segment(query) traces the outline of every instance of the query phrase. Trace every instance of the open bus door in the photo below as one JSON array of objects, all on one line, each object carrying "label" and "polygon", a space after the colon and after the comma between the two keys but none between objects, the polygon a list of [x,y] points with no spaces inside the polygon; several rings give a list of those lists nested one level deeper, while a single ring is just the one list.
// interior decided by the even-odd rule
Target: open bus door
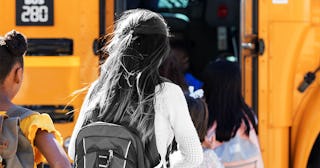
[{"label": "open bus door", "polygon": [[265,141],[260,137],[266,137],[264,125],[260,123],[264,123],[265,115],[264,113],[260,114],[259,111],[261,107],[259,106],[265,106],[265,103],[259,104],[259,69],[259,57],[263,54],[264,50],[264,43],[263,39],[259,39],[258,32],[258,0],[240,0],[240,22],[239,26],[240,32],[240,46],[239,63],[241,67],[242,73],[242,92],[245,99],[248,104],[252,108],[256,115],[258,119],[258,135],[260,142],[261,151],[263,156],[264,166],[268,168],[268,164],[266,162]]},{"label": "open bus door", "polygon": [[[242,70],[242,78],[243,94],[246,101],[254,110],[257,114],[257,79],[257,72],[258,64],[257,60],[259,55],[259,47],[257,29],[257,0],[241,0],[240,5],[240,22],[239,26],[240,32],[239,38],[240,37],[239,63]],[[261,47],[260,52],[263,52],[263,48]]]},{"label": "open bus door", "polygon": [[[258,134],[265,167],[279,167],[284,168],[289,166],[289,133],[287,115],[276,119],[278,121],[270,120],[270,117],[277,117],[270,114],[275,112],[270,110],[270,95],[272,98],[272,93],[273,88],[271,88],[275,83],[274,79],[268,77],[268,73],[276,71],[269,69],[267,59],[269,53],[265,51],[264,37],[266,25],[260,25],[261,21],[265,15],[260,13],[266,12],[266,7],[264,6],[256,0],[241,0],[240,9],[240,63],[242,69],[243,85],[243,93],[247,103],[253,107],[254,111],[257,113],[258,121]],[[287,101],[283,99],[278,99],[279,102]],[[270,43],[276,43],[276,41],[270,41]],[[271,87],[267,85],[271,83]]]}]

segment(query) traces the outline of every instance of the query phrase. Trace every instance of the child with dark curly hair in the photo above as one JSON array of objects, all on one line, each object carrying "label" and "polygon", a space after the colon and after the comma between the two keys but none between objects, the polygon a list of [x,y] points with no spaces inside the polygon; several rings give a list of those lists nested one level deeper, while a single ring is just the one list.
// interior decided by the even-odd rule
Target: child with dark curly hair
[{"label": "child with dark curly hair", "polygon": [[46,114],[40,114],[14,104],[12,100],[18,92],[22,84],[24,72],[24,58],[27,48],[27,42],[24,36],[20,33],[13,30],[13,31],[7,33],[4,37],[0,37],[0,116],[6,118],[20,118],[20,122],[19,126],[23,136],[18,138],[18,145],[16,157],[6,157],[5,153],[7,153],[13,143],[7,142],[8,146],[1,148],[0,153],[2,163],[6,163],[5,167],[16,167],[14,168],[23,167],[36,167],[37,164],[47,161],[52,168],[65,168],[72,167],[64,150],[61,145],[62,141],[62,138],[59,132],[55,129],[51,118]]}]

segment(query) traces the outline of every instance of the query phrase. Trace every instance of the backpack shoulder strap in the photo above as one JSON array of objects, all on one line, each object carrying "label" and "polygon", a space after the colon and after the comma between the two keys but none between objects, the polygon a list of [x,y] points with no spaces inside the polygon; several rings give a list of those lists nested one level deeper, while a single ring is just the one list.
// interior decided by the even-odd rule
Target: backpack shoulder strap
[{"label": "backpack shoulder strap", "polygon": [[158,152],[156,144],[156,142],[155,133],[152,137],[151,141],[150,141],[148,146],[145,150],[147,155],[146,155],[150,162],[150,163],[154,164],[152,166],[154,167],[158,165],[161,161],[161,157],[159,153]]},{"label": "backpack shoulder strap", "polygon": [[14,105],[12,106],[11,106],[7,112],[7,115],[10,117],[20,117],[18,118],[23,119],[31,115],[36,114],[40,114],[37,112],[35,112],[29,109],[19,106]]},{"label": "backpack shoulder strap", "polygon": [[13,152],[15,156],[9,155],[8,153],[3,156],[11,156],[6,158],[6,162],[7,166],[5,167],[14,167],[18,164],[20,164],[22,168],[23,167],[33,167],[34,163],[34,158],[33,149],[30,142],[29,141],[18,126],[19,124],[19,120],[21,120],[33,114],[37,114],[37,112],[33,112],[33,111],[22,107],[13,105],[6,112],[7,116],[9,116],[8,121],[15,121],[13,122],[7,122],[6,129],[7,129],[6,133],[10,132],[10,136],[9,143],[9,148],[5,151],[8,152]]},{"label": "backpack shoulder strap", "polygon": [[[157,149],[156,142],[155,134],[154,134],[148,146],[145,150],[147,154],[147,157],[152,164],[153,167],[157,166],[161,161],[162,160],[160,155]],[[168,145],[166,156],[165,154],[165,159],[166,163],[163,163],[167,165],[167,167],[170,167],[170,164],[169,155],[175,151],[173,150],[177,150],[177,149],[173,147],[176,147],[177,145],[175,138],[169,146]]]}]

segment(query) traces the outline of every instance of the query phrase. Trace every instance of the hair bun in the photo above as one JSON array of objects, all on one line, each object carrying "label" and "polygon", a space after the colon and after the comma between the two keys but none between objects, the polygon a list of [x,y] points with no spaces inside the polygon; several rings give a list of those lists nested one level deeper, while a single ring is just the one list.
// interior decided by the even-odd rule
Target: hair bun
[{"label": "hair bun", "polygon": [[23,56],[27,49],[27,42],[25,36],[20,33],[14,30],[12,30],[5,35],[4,40],[9,51],[14,55],[18,57]]}]

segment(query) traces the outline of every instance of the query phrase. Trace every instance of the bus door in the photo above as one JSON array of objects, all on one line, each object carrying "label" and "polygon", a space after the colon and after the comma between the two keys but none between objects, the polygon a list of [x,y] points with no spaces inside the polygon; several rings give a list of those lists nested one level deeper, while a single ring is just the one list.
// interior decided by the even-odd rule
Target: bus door
[{"label": "bus door", "polygon": [[257,7],[256,9],[257,1],[255,0],[241,0],[240,5],[240,18],[239,16],[240,22],[239,26],[240,32],[240,54],[239,61],[242,71],[242,76],[243,94],[247,103],[253,108],[256,113],[257,111],[257,63],[258,51],[259,47],[257,33]]},{"label": "bus door", "polygon": [[[261,67],[265,66],[265,64],[261,65],[260,66],[259,61],[264,53],[265,47],[263,39],[259,38],[258,33],[258,15],[259,17],[258,9],[260,9],[258,5],[258,0],[240,0],[240,22],[239,26],[240,32],[240,58],[239,62],[241,67],[242,73],[242,80],[243,94],[246,101],[252,108],[256,115],[258,119],[258,135],[264,163],[265,167],[269,167],[266,155],[271,154],[266,152],[266,148],[268,147],[267,136],[268,135],[266,122],[267,114],[266,110],[268,105],[266,100],[263,94],[266,94],[266,90],[261,92],[261,90],[266,88],[258,86],[266,86],[261,84],[265,81],[260,82],[262,80],[261,76],[264,75]],[[276,168],[278,166],[272,165]]]}]

